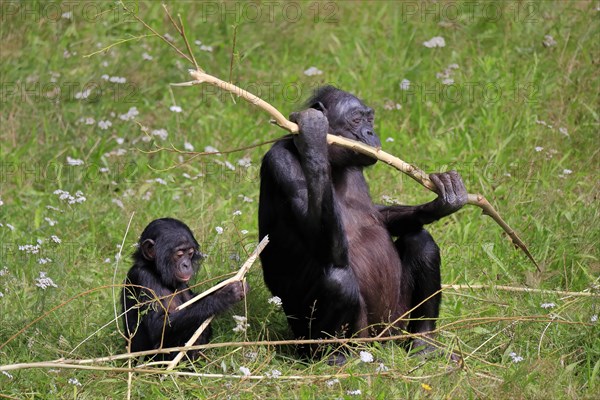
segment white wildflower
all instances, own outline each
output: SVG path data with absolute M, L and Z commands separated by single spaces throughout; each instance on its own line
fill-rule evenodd
M 459 69 L 459 68 L 458 64 L 454 63 L 448 65 L 448 69 L 455 70 L 455 69 Z
M 47 217 L 44 218 L 44 220 L 50 225 L 48 226 L 53 226 L 57 224 L 57 221 L 51 219 Z
M 122 209 L 124 209 L 124 205 L 121 199 L 114 198 L 110 201 L 117 206 Z
M 68 381 L 69 384 L 76 386 L 82 386 L 80 382 L 75 378 L 69 378 Z
M 154 181 L 159 184 L 163 185 L 167 185 L 167 183 L 164 179 L 160 178 L 156 178 Z
M 550 35 L 545 35 L 542 44 L 543 42 L 544 47 L 548 47 L 547 48 L 556 46 L 557 44 L 556 40 Z
M 224 229 L 220 226 L 217 226 L 215 229 L 217 233 L 218 235 L 219 233 L 219 235 L 223 233 Z
M 378 367 L 376 368 L 376 372 L 385 372 L 389 371 L 389 368 L 382 363 L 379 363 Z
M 272 304 L 278 307 L 279 307 L 282 305 L 282 301 L 280 297 L 276 296 L 274 296 L 268 299 L 268 301 L 269 304 Z
M 48 258 L 41 258 L 39 259 L 38 260 L 38 264 L 42 265 L 52 262 L 52 259 Z
M 5 266 L 4 265 L 3 269 L 0 270 L 0 276 L 3 276 L 8 275 L 8 271 L 9 272 L 7 267 Z
M 423 42 L 423 45 L 428 48 L 443 47 L 445 47 L 446 44 L 444 38 L 439 36 L 436 36 L 427 41 Z
M 565 175 L 569 175 L 572 174 L 573 171 L 569 169 L 563 169 L 563 172 L 561 172 Z
M 274 369 L 269 372 L 268 371 L 265 375 L 269 378 L 275 379 L 281 376 L 282 374 L 282 372 L 278 370 Z
M 135 107 L 131 107 L 126 114 L 123 114 L 119 115 L 119 118 L 124 121 L 128 121 L 134 119 L 138 114 L 139 116 L 139 110 L 138 112 L 137 107 L 133 106 Z
M 114 76 L 109 78 L 109 82 L 122 84 L 125 83 L 126 83 L 126 79 L 127 78 L 123 77 Z
M 194 147 L 191 143 L 187 142 L 185 142 L 184 145 L 184 149 L 187 151 L 194 151 Z
M 242 316 L 234 315 L 233 318 L 236 323 L 236 327 L 232 329 L 235 332 L 245 332 L 250 325 L 248 324 L 246 316 Z
M 446 85 L 450 85 L 454 84 L 454 79 L 452 78 L 446 78 L 442 80 L 442 84 Z
M 2 371 L 2 374 L 6 376 L 9 379 L 13 379 L 13 375 L 12 375 L 9 373 L 5 371 Z
M 53 235 L 49 238 L 55 243 L 60 244 L 62 242 L 60 238 L 58 236 L 54 235 Z
M 233 214 L 234 216 L 238 216 L 242 215 L 242 212 L 240 210 L 236 210 L 236 212 L 235 210 Z
M 176 113 L 180 113 L 182 112 L 182 108 L 180 106 L 174 105 L 169 108 L 170 110 L 171 111 Z
M 229 161 L 225 161 L 225 165 L 229 170 L 234 171 L 236 170 L 235 166 L 231 163 Z
M 239 232 L 243 235 L 244 235 L 248 234 L 248 230 L 242 230 Z
M 383 108 L 386 110 L 398 110 L 402 109 L 402 108 L 401 104 L 397 103 L 396 103 L 393 101 L 389 100 L 385 102 Z
M 410 87 L 411 82 L 407 79 L 403 79 L 400 84 L 400 89 L 403 90 L 408 90 Z
M 23 251 L 29 254 L 38 254 L 41 248 L 41 247 L 39 244 L 35 245 L 27 244 L 25 245 L 19 245 L 18 248 L 21 251 Z
M 200 45 L 200 50 L 203 51 L 209 52 L 213 52 L 213 46 L 205 45 Z
M 535 149 L 536 152 L 541 152 L 544 148 L 540 146 L 536 146 Z
M 362 351 L 358 354 L 360 355 L 360 360 L 365 363 L 369 363 L 373 362 L 374 359 L 372 354 L 368 352 L 364 351 Z
M 249 202 L 247 203 L 253 202 L 253 198 L 252 200 L 250 197 L 243 195 L 238 195 L 239 198 L 242 198 L 243 203 L 244 202 Z
M 304 71 L 304 74 L 307 76 L 311 76 L 320 75 L 324 72 L 313 66 L 310 67 Z
M 101 120 L 99 121 L 98 122 L 98 127 L 103 130 L 105 130 L 111 127 L 112 126 L 112 122 L 108 120 Z
M 147 61 L 153 60 L 153 57 L 147 53 L 145 51 L 142 55 L 143 60 L 149 60 Z
M 567 128 L 563 127 L 560 127 L 559 130 L 559 132 L 565 136 L 567 136 L 568 138 L 569 134 Z
M 394 142 L 394 138 L 388 137 L 384 140 L 387 142 Z
M 207 146 L 204 148 L 204 152 L 211 153 L 219 153 L 219 150 L 216 148 L 212 146 Z
M 84 164 L 84 161 L 80 159 L 75 159 L 68 156 L 67 157 L 67 164 L 71 166 L 80 166 Z
M 251 158 L 250 157 L 246 157 L 239 159 L 237 163 L 239 164 L 238 165 L 245 168 L 249 168 L 251 165 Z
M 152 130 L 150 135 L 157 136 L 162 140 L 166 140 L 168 136 L 168 133 L 166 129 L 162 128 L 160 129 Z
M 511 352 L 509 355 L 509 357 L 511 357 L 513 363 L 518 363 L 524 360 L 523 357 L 522 357 L 518 355 L 514 352 Z
M 89 117 L 84 120 L 85 125 L 94 125 L 95 123 L 95 119 L 91 117 Z
M 174 39 L 169 33 L 165 33 L 163 36 L 167 41 L 172 42 L 174 41 Z
M 251 374 L 250 370 L 246 367 L 243 366 L 239 367 L 239 371 L 245 376 L 250 376 Z
M 556 307 L 556 304 L 551 302 L 552 303 L 542 303 L 540 306 L 541 308 L 546 309 L 550 309 Z
M 70 10 L 69 12 L 65 12 L 61 14 L 61 18 L 66 19 L 71 19 L 73 18 L 73 14 Z
M 592 323 L 596 323 L 598 320 L 598 316 L 599 315 L 595 314 L 591 316 L 590 321 Z
M 326 385 L 330 388 L 331 388 L 336 384 L 340 383 L 339 379 L 335 378 L 330 380 L 329 380 L 325 382 Z
M 349 390 L 345 393 L 350 396 L 358 396 L 362 394 L 362 393 L 360 389 L 355 389 L 357 390 Z
M 36 283 L 36 286 L 40 288 L 45 290 L 49 287 L 58 287 L 53 281 L 51 278 L 46 276 L 46 272 L 40 272 L 40 273 L 39 277 L 35 279 Z
M 83 90 L 85 91 L 75 93 L 75 99 L 87 99 L 91 93 L 91 89 L 90 89 Z

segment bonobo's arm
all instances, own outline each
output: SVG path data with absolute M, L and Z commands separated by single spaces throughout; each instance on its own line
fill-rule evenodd
M 468 193 L 460 175 L 455 171 L 429 175 L 430 179 L 437 186 L 439 196 L 434 200 L 426 204 L 415 206 L 378 206 L 378 209 L 387 228 L 393 236 L 397 236 L 409 232 L 420 230 L 424 225 L 429 224 L 453 213 L 457 211 L 467 203 L 467 199 Z
M 150 334 L 154 343 L 160 343 L 164 325 L 164 344 L 173 344 L 173 338 L 187 340 L 201 324 L 209 317 L 220 313 L 226 310 L 234 304 L 243 299 L 248 289 L 248 286 L 239 282 L 234 282 L 182 310 L 176 311 L 172 311 L 174 307 L 169 307 L 169 297 L 162 301 L 163 305 L 168 311 L 167 321 L 164 320 L 165 317 L 164 310 L 160 305 L 156 305 L 156 312 L 151 312 L 147 321 Z M 173 305 L 178 307 L 179 303 Z

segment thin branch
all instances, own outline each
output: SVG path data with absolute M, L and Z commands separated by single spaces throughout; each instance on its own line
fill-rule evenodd
M 223 281 L 216 285 L 210 288 L 203 292 L 177 307 L 176 310 L 181 310 L 185 308 L 211 293 L 212 293 L 233 282 L 237 282 L 243 280 L 246 274 L 257 258 L 258 256 L 269 242 L 269 238 L 267 234 L 260 242 L 255 250 L 242 266 L 236 275 Z
M 209 325 L 214 317 L 215 316 L 211 316 L 205 320 L 196 331 L 189 340 L 185 343 L 185 347 L 192 346 L 206 329 Z M 175 368 L 175 367 L 184 356 L 186 353 L 186 351 L 182 349 L 172 361 L 168 363 L 166 370 L 169 371 Z
M 482 285 L 478 284 L 472 285 L 463 284 L 459 285 L 455 284 L 446 284 L 441 286 L 444 289 L 462 290 L 477 289 L 485 289 L 514 292 L 520 292 L 542 294 L 548 294 L 571 297 L 600 297 L 600 293 L 596 293 L 587 291 L 575 292 L 569 291 L 551 290 L 522 287 L 518 287 L 498 285 Z
M 333 135 L 327 134 L 327 143 L 345 147 L 379 160 L 401 171 L 428 189 L 437 193 L 437 188 L 426 173 L 417 167 L 379 149 L 360 142 Z M 190 70 L 190 75 L 199 83 L 207 83 L 232 93 L 269 113 L 274 119 L 275 124 L 293 134 L 299 133 L 298 125 L 285 118 L 282 113 L 270 104 L 253 94 L 221 79 L 198 70 Z M 514 244 L 521 249 L 534 264 L 539 272 L 542 271 L 524 243 L 512 228 L 503 220 L 499 214 L 481 194 L 468 194 L 468 203 L 482 208 L 484 214 L 488 215 L 498 223 L 509 236 Z

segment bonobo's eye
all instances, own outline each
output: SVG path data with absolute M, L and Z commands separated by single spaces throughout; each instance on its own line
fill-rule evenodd
M 194 248 L 190 248 L 187 253 L 189 255 L 187 256 L 191 258 L 193 257 L 195 253 L 195 249 Z
M 184 254 L 185 253 L 181 250 L 180 250 L 176 252 L 175 257 L 177 259 L 181 258 Z

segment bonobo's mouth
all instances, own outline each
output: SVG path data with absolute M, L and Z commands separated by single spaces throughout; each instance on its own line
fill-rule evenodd
M 176 274 L 177 279 L 181 282 L 186 283 L 191 279 L 192 275 L 182 274 Z

